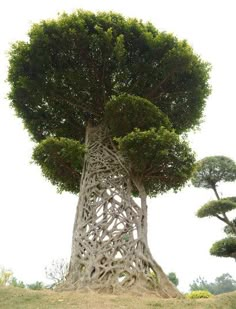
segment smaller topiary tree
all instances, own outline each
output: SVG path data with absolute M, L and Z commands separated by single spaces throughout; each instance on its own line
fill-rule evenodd
M 234 236 L 230 236 L 214 243 L 211 248 L 210 251 L 211 255 L 214 255 L 220 257 L 231 257 L 235 259 L 236 261 L 236 237 Z
M 199 218 L 210 217 L 215 217 L 227 224 L 231 229 L 231 230 L 236 236 L 236 227 L 233 221 L 232 220 L 231 222 L 226 213 L 236 209 L 236 203 L 227 198 L 219 200 L 213 200 L 209 202 L 204 205 L 197 211 L 197 215 Z
M 216 196 L 217 200 L 213 200 L 209 202 L 204 205 L 197 211 L 197 215 L 199 218 L 208 217 L 215 217 L 226 224 L 224 231 L 231 236 L 214 243 L 210 250 L 210 254 L 221 257 L 231 257 L 236 258 L 236 219 L 230 220 L 226 213 L 236 209 L 236 197 L 229 197 L 221 199 L 217 191 L 217 187 L 220 182 L 230 182 L 236 180 L 236 165 L 234 161 L 227 157 L 223 156 L 213 156 L 211 157 L 207 157 L 197 162 L 195 170 L 192 178 L 192 182 L 195 187 L 208 188 L 212 189 Z
M 236 166 L 235 162 L 231 159 L 227 157 L 223 156 L 209 156 L 197 162 L 195 170 L 192 177 L 192 183 L 195 187 L 211 189 L 213 190 L 217 198 L 217 199 L 221 199 L 218 193 L 217 188 L 220 182 L 231 182 L 236 180 Z

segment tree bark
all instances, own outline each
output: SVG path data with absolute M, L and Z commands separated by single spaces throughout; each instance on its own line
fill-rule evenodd
M 73 232 L 72 249 L 69 271 L 66 280 L 59 288 L 64 289 L 93 289 L 106 292 L 138 291 L 143 292 L 151 291 L 162 297 L 181 297 L 181 294 L 169 280 L 160 267 L 153 258 L 148 247 L 147 236 L 147 205 L 145 192 L 142 187 L 140 194 L 141 205 L 137 204 L 132 198 L 131 192 L 132 190 L 130 177 L 125 160 L 119 153 L 103 126 L 93 127 L 88 125 L 86 136 L 86 143 L 87 149 L 80 188 L 80 192 Z

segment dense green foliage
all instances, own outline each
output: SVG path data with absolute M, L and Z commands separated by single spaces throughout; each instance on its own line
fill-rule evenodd
M 236 282 L 229 273 L 225 273 L 220 276 L 216 278 L 214 282 L 208 282 L 203 278 L 200 277 L 195 280 L 194 280 L 192 284 L 190 284 L 190 290 L 193 291 L 206 290 L 212 294 L 216 295 L 219 294 L 224 293 L 231 292 L 236 290 Z
M 236 259 L 236 237 L 234 236 L 230 236 L 214 243 L 211 248 L 210 251 L 211 254 L 220 257 L 231 257 L 235 259 Z
M 217 216 L 224 214 L 234 209 L 236 209 L 236 203 L 233 202 L 228 199 L 222 199 L 220 200 L 213 200 L 207 203 L 200 208 L 197 212 L 197 216 L 200 218 L 206 217 Z
M 172 188 L 177 189 L 182 186 L 191 174 L 194 161 L 194 156 L 191 152 L 188 144 L 181 140 L 177 134 L 173 131 L 166 130 L 165 128 L 161 127 L 159 131 L 152 129 L 145 131 L 141 131 L 136 129 L 122 138 L 115 139 L 118 143 L 120 151 L 129 159 L 131 167 L 131 174 L 135 176 L 135 178 L 141 179 L 145 188 L 149 195 L 154 195 L 159 192 L 164 192 Z
M 42 168 L 44 175 L 62 190 L 68 190 L 75 193 L 79 192 L 79 182 L 84 152 L 81 145 L 85 142 L 85 132 L 88 125 L 107 125 L 110 129 L 111 136 L 125 138 L 119 141 L 120 150 L 131 160 L 128 164 L 137 175 L 139 167 L 147 189 L 150 194 L 155 194 L 172 188 L 176 189 L 182 186 L 192 171 L 193 156 L 186 143 L 178 139 L 177 135 L 199 125 L 206 99 L 210 91 L 208 83 L 209 73 L 209 65 L 201 60 L 199 56 L 195 55 L 186 41 L 182 41 L 170 34 L 160 32 L 149 23 L 145 24 L 135 19 L 127 19 L 116 13 L 94 13 L 78 11 L 70 15 L 62 14 L 55 20 L 46 20 L 32 26 L 27 42 L 18 42 L 13 45 L 10 53 L 9 80 L 11 87 L 9 97 L 19 117 L 23 119 L 25 125 L 36 142 L 43 142 L 35 149 L 34 158 Z M 137 138 L 137 148 L 143 142 L 150 154 L 145 154 L 144 167 L 140 166 L 140 149 L 135 149 L 135 138 Z M 61 153 L 73 148 L 77 141 L 79 159 Z M 151 165 L 155 173 L 148 178 L 147 161 L 152 154 Z M 166 151 L 164 151 L 164 143 L 163 138 L 167 138 Z M 162 152 L 159 159 L 156 153 L 160 148 Z M 134 150 L 137 158 L 131 154 Z M 159 171 L 161 176 L 157 177 Z
M 147 100 L 140 97 L 128 95 L 122 95 L 114 98 L 106 104 L 105 109 L 105 120 L 108 125 L 113 136 L 119 137 L 120 136 L 124 136 L 131 132 L 136 128 L 137 128 L 143 131 L 153 128 L 157 130 L 162 126 L 170 129 L 171 125 L 167 116 L 156 106 L 152 103 Z
M 193 291 L 185 296 L 188 297 L 186 298 L 193 299 L 208 298 L 212 296 L 212 295 L 209 291 L 203 290 L 195 290 L 197 291 Z
M 66 190 L 74 193 L 78 193 L 79 191 L 80 180 L 82 171 L 84 154 L 85 152 L 84 146 L 80 144 L 80 142 L 65 138 L 51 138 L 49 137 L 43 141 L 34 149 L 33 158 L 35 162 L 41 166 L 43 174 L 54 184 L 58 187 L 59 190 Z
M 211 188 L 215 188 L 219 182 L 228 182 L 236 180 L 236 166 L 235 162 L 231 159 L 227 157 L 223 156 L 210 156 L 212 157 L 207 157 L 199 161 L 196 166 L 195 172 L 192 178 L 192 182 L 195 187 Z
M 48 20 L 34 25 L 29 33 L 29 42 L 17 42 L 12 48 L 10 61 L 9 80 L 12 85 L 10 97 L 14 106 L 35 138 L 39 140 L 46 137 L 50 134 L 75 138 L 84 138 L 84 132 L 77 130 L 85 125 L 88 118 L 94 122 L 101 121 L 104 111 L 104 105 L 112 96 L 126 93 L 143 97 L 148 99 L 166 113 L 177 130 L 184 131 L 197 124 L 203 109 L 206 97 L 209 93 L 208 84 L 208 65 L 200 60 L 185 41 L 179 41 L 172 35 L 159 32 L 150 23 L 145 24 L 135 19 L 125 19 L 120 15 L 112 13 L 101 13 L 95 14 L 88 12 L 78 11 L 72 15 L 63 14 L 56 20 Z
M 176 286 L 178 286 L 179 282 L 179 280 L 174 272 L 170 272 L 168 275 L 168 279 Z

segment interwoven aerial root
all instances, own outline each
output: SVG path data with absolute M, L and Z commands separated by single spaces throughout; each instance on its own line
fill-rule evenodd
M 108 136 L 106 131 L 103 127 L 91 128 L 87 131 L 87 150 L 82 178 L 80 195 L 74 227 L 71 259 L 69 271 L 66 282 L 60 287 L 66 289 L 92 289 L 104 292 L 116 292 L 128 290 L 139 291 L 153 290 L 161 297 L 176 297 L 181 295 L 178 291 L 169 281 L 161 269 L 152 258 L 146 242 L 146 236 L 142 226 L 143 210 L 131 197 L 131 184 L 124 160 Z

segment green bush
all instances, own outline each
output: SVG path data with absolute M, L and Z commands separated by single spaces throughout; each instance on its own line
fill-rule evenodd
M 21 288 L 25 288 L 25 286 L 24 282 L 19 280 L 15 277 L 13 277 L 10 282 L 9 285 L 15 287 Z
M 211 297 L 212 295 L 211 293 L 205 290 L 199 290 L 197 291 L 193 291 L 190 293 L 186 295 L 186 298 L 192 299 L 207 298 Z
M 42 290 L 44 288 L 44 284 L 42 282 L 36 281 L 35 283 L 29 284 L 27 286 L 28 289 L 37 290 Z
M 174 272 L 170 272 L 168 275 L 168 279 L 176 286 L 178 286 L 179 282 L 179 280 Z

